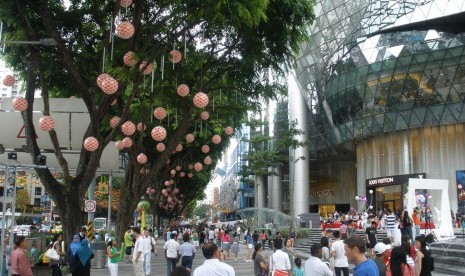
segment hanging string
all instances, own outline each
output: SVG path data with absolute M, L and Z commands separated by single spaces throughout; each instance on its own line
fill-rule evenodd
M 152 102 L 150 107 L 151 111 L 150 122 L 152 125 L 153 121 L 153 116 L 154 118 L 153 114 L 154 110 Z
M 161 78 L 163 81 L 164 77 L 164 56 L 162 56 L 161 61 L 161 69 L 160 67 L 162 74 Z
M 114 20 L 112 16 L 111 20 L 110 31 L 110 36 L 109 41 L 111 44 L 111 53 L 110 60 L 113 61 L 114 51 L 114 41 L 113 26 L 114 28 L 113 24 Z
M 106 51 L 106 47 L 104 47 L 103 50 L 103 56 L 102 60 L 103 58 L 102 65 L 102 73 L 106 72 L 105 71 L 105 61 Z
M 151 75 L 151 92 L 153 95 L 154 89 L 154 76 L 155 70 L 152 70 Z
M 173 71 L 175 68 L 174 55 L 173 57 L 172 55 L 172 61 Z M 175 44 L 173 44 L 173 52 L 176 48 L 175 47 Z
M 145 78 L 146 80 L 146 76 L 144 73 L 143 78 L 143 87 L 144 91 L 146 87 L 146 82 Z
M 237 103 L 238 97 L 238 93 L 236 89 L 236 105 Z
M 176 108 L 175 113 L 175 124 L 177 127 L 177 111 L 178 111 Z
M 213 111 L 215 111 L 215 102 L 214 97 L 212 97 L 213 99 L 212 98 Z
M 186 41 L 187 34 L 186 36 L 187 32 L 188 31 L 185 31 L 184 36 L 184 58 L 187 59 L 187 39 Z
M 0 22 L 0 41 L 3 41 L 3 22 Z M 5 47 L 6 43 L 3 43 L 2 48 L 2 55 L 5 51 Z

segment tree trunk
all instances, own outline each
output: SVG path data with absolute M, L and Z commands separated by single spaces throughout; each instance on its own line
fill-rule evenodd
M 72 240 L 73 236 L 79 232 L 80 228 L 84 225 L 83 221 L 82 210 L 82 201 L 78 197 L 74 196 L 68 196 L 64 194 L 55 194 L 54 197 L 54 201 L 61 219 L 63 227 L 63 236 L 66 245 Z

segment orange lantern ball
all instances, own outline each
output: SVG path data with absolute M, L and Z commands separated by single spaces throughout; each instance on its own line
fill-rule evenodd
M 133 2 L 133 0 L 120 0 L 120 5 L 122 8 L 126 8 L 130 6 Z
M 120 150 L 124 149 L 124 145 L 122 141 L 116 141 L 115 143 L 115 147 L 119 150 Z
M 209 165 L 211 165 L 212 161 L 212 159 L 208 156 L 204 158 L 204 164 Z
M 166 147 L 164 143 L 158 143 L 156 146 L 157 151 L 161 152 L 165 151 Z
M 194 170 L 198 172 L 202 170 L 203 169 L 203 165 L 201 163 L 197 162 L 196 164 L 195 162 L 194 169 Z
M 12 87 L 15 83 L 15 79 L 14 76 L 10 75 L 6 75 L 3 80 L 3 85 L 8 87 Z
M 121 127 L 122 133 L 128 136 L 135 134 L 136 128 L 135 124 L 130 121 L 126 121 Z
M 44 131 L 49 131 L 53 130 L 54 126 L 54 120 L 49 116 L 42 116 L 39 120 L 39 128 Z
M 200 114 L 200 118 L 204 121 L 208 120 L 210 115 L 209 116 L 209 112 L 207 111 L 202 111 Z
M 136 157 L 138 158 L 136 158 L 138 163 L 141 164 L 145 164 L 147 161 L 147 156 L 145 154 L 141 153 Z
M 204 108 L 208 105 L 209 101 L 208 97 L 206 94 L 202 92 L 199 92 L 195 94 L 193 100 L 194 105 L 199 108 Z
M 233 134 L 234 130 L 232 127 L 228 126 L 224 129 L 225 134 L 228 135 L 228 136 Z
M 141 72 L 142 70 L 142 73 L 146 75 L 151 74 L 154 68 L 152 64 L 148 64 L 148 66 L 146 61 L 144 61 L 140 64 L 139 69 Z
M 122 141 L 123 144 L 125 148 L 130 148 L 133 144 L 133 142 L 131 138 L 127 137 L 125 137 Z
M 99 140 L 98 142 L 97 138 L 91 136 L 85 139 L 83 145 L 84 143 L 84 148 L 88 151 L 92 152 L 98 149 L 99 145 Z
M 170 54 L 169 60 L 171 61 L 169 62 L 175 63 L 179 63 L 181 61 L 182 57 L 182 55 L 180 51 L 176 50 L 171 50 L 169 54 Z
M 204 153 L 208 153 L 210 151 L 210 147 L 208 145 L 204 145 L 201 147 L 201 151 Z
M 184 149 L 183 148 L 182 144 L 178 144 L 176 148 L 177 153 L 178 152 L 180 152 Z
M 164 140 L 166 138 L 167 134 L 166 129 L 164 127 L 160 126 L 157 126 L 153 128 L 151 132 L 151 135 L 154 140 L 159 142 Z
M 177 87 L 177 94 L 182 97 L 186 97 L 190 92 L 190 91 L 189 87 L 185 84 L 182 84 Z
M 124 64 L 131 67 L 137 64 L 138 61 L 134 52 L 130 51 L 129 51 L 123 56 L 123 60 Z
M 134 35 L 135 31 L 134 25 L 128 21 L 123 21 L 117 26 L 116 30 L 117 36 L 123 39 L 128 39 L 130 38 Z
M 13 109 L 17 111 L 21 111 L 21 112 L 26 110 L 28 106 L 28 104 L 27 100 L 22 97 L 15 97 L 17 98 L 13 99 L 12 104 Z
M 155 118 L 160 120 L 164 119 L 167 115 L 167 114 L 166 110 L 162 107 L 159 107 L 155 108 L 155 109 L 153 113 Z
M 213 144 L 220 144 L 222 139 L 220 135 L 214 135 L 211 140 Z
M 110 126 L 113 130 L 120 122 L 120 117 L 116 116 L 115 116 L 111 118 L 110 121 Z
M 114 78 L 110 77 L 107 77 L 102 80 L 100 88 L 105 94 L 109 94 L 109 95 L 113 94 L 117 92 L 119 87 L 118 83 Z
M 190 133 L 186 135 L 186 141 L 187 143 L 191 143 L 195 140 L 195 136 L 192 134 Z
M 142 132 L 146 130 L 146 125 L 142 123 L 138 123 L 137 126 L 137 130 L 140 132 Z

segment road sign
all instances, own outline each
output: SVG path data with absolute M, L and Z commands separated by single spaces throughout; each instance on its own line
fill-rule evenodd
M 96 201 L 94 200 L 86 200 L 85 203 L 85 212 L 95 212 L 96 210 Z

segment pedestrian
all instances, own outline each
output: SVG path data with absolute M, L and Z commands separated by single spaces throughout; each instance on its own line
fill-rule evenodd
M 174 268 L 171 274 L 171 276 L 189 276 L 190 274 L 190 270 L 189 270 L 182 266 L 178 266 Z
M 210 243 L 202 245 L 202 252 L 205 259 L 204 263 L 195 269 L 192 276 L 235 276 L 235 272 L 233 267 L 223 262 L 220 262 L 220 258 L 224 258 L 223 257 L 218 249 L 218 246 L 214 243 Z
M 172 271 L 176 266 L 177 262 L 179 258 L 178 252 L 180 247 L 179 243 L 175 240 L 176 236 L 176 234 L 175 233 L 171 233 L 170 239 L 165 243 L 164 248 L 164 252 L 165 258 L 167 262 L 167 275 L 170 275 Z
M 420 225 L 421 222 L 418 208 L 414 208 L 412 216 L 413 223 L 415 228 L 415 231 L 414 238 L 420 235 L 421 228 Z
M 246 234 L 246 244 L 248 251 L 246 258 L 245 257 L 244 261 L 249 262 L 253 260 L 251 258 L 252 256 L 254 246 L 253 239 L 250 233 L 250 231 L 249 230 Z
M 82 227 L 80 230 L 79 234 L 79 238 L 82 243 L 82 239 L 83 240 L 87 238 L 87 231 L 86 227 Z
M 125 254 L 125 258 L 128 263 L 130 262 L 130 260 L 132 253 L 132 249 L 134 245 L 133 240 L 132 228 L 131 227 L 127 229 L 124 235 Z
M 94 256 L 94 255 L 91 248 L 89 247 L 89 243 L 87 239 L 83 239 L 81 243 L 81 245 L 77 250 L 75 255 L 74 256 L 74 260 L 75 266 L 74 270 L 76 274 L 74 275 L 85 276 L 90 276 L 90 261 Z
M 282 245 L 283 247 L 282 241 L 278 240 L 274 240 L 277 242 L 274 245 L 275 250 L 274 254 L 270 257 L 270 272 L 275 274 L 271 275 L 280 276 L 291 275 L 291 265 L 290 260 L 288 254 L 282 251 Z
M 39 261 L 39 250 L 36 248 L 38 247 L 37 240 L 33 240 L 32 245 L 32 246 L 29 252 L 30 260 L 31 263 L 34 267 Z
M 108 240 L 106 252 L 108 259 L 109 257 L 108 267 L 110 274 L 110 276 L 117 276 L 118 274 L 118 262 L 120 257 L 121 251 L 119 251 L 117 247 L 117 243 L 115 239 L 109 236 Z
M 254 247 L 254 252 L 252 256 L 252 257 L 254 264 L 254 275 L 257 276 L 263 276 L 268 275 L 268 258 L 264 255 L 262 254 L 263 250 L 263 248 L 261 244 L 257 243 Z
M 225 230 L 223 235 L 222 238 L 222 248 L 225 253 L 225 259 L 228 260 L 229 258 L 229 253 L 231 246 L 231 237 L 228 230 Z
M 339 230 L 341 234 L 341 238 L 342 240 L 346 239 L 348 235 L 347 234 L 347 227 L 348 229 L 347 222 L 345 221 L 343 221 L 339 229 Z
M 73 236 L 73 239 L 71 243 L 67 252 L 67 257 L 69 264 L 69 270 L 72 274 L 74 276 L 78 276 L 78 275 L 75 271 L 75 266 L 76 268 L 75 261 L 75 255 L 77 251 L 81 245 L 82 241 L 81 242 L 80 238 L 78 234 Z
M 255 244 L 259 242 L 259 235 L 257 230 L 256 229 L 252 235 L 253 243 L 254 244 Z
M 132 235 L 136 240 L 134 244 L 134 248 L 132 256 L 133 267 L 134 273 L 135 276 L 145 276 L 143 258 L 144 244 L 143 237 L 142 237 L 140 228 L 136 226 L 132 230 L 133 234 Z
M 322 237 L 320 240 L 320 244 L 322 248 L 322 254 L 321 261 L 327 265 L 329 268 L 331 261 L 329 245 L 329 239 L 326 237 Z
M 387 210 L 388 214 L 386 217 L 386 226 L 387 236 L 392 239 L 390 240 L 392 241 L 394 240 L 395 230 L 396 217 L 394 213 L 389 209 Z
M 240 234 L 237 234 L 237 232 L 233 234 L 233 243 L 231 247 L 231 250 L 234 255 L 234 260 L 237 261 L 237 256 L 239 251 L 240 252 L 239 242 L 240 240 Z
M 293 269 L 294 265 L 294 261 L 297 256 L 296 252 L 295 251 L 292 246 L 292 243 L 290 239 L 286 239 L 284 243 L 285 245 L 283 252 L 287 253 L 288 254 L 291 265 L 291 270 Z
M 214 242 L 215 236 L 215 230 L 214 232 L 213 228 L 209 228 L 211 229 L 208 231 L 208 238 L 209 242 Z
M 379 270 L 373 260 L 367 259 L 366 254 L 365 256 L 366 250 L 366 246 L 364 240 L 358 236 L 355 236 L 344 240 L 344 245 L 345 254 L 348 260 L 356 265 L 354 269 L 354 276 L 379 276 Z
M 297 234 L 293 226 L 292 228 L 291 226 L 289 234 L 289 238 L 291 241 L 291 246 L 293 247 L 295 243 L 297 238 Z
M 322 246 L 317 244 L 315 244 L 311 246 L 310 251 L 311 256 L 310 257 L 305 263 L 304 269 L 305 275 L 306 276 L 333 276 L 333 272 L 331 270 L 326 264 L 321 261 L 322 255 Z
M 192 242 L 195 248 L 196 251 L 199 247 L 199 236 L 197 232 L 197 229 L 195 229 L 192 234 L 191 237 L 192 235 Z
M 404 250 L 406 254 L 407 263 L 414 266 L 415 262 L 414 262 L 416 254 L 416 252 L 415 247 L 411 245 L 410 241 L 410 237 L 408 235 L 404 235 L 401 239 L 401 248 L 404 249 Z
M 50 260 L 50 264 L 49 264 L 52 269 L 52 276 L 62 276 L 62 272 L 61 268 L 62 264 L 62 259 L 66 254 L 62 251 L 61 247 L 61 243 L 63 238 L 61 234 L 55 234 L 53 240 L 52 248 L 56 251 L 59 256 L 59 260 Z
M 142 249 L 142 255 L 141 257 L 143 261 L 144 272 L 147 276 L 151 274 L 151 256 L 152 252 L 157 255 L 155 245 L 156 247 L 156 243 L 154 239 L 150 234 L 150 231 L 145 226 L 144 231 L 144 233 L 142 237 L 143 244 Z
M 391 252 L 391 256 L 389 265 L 387 267 L 387 271 L 386 275 L 389 276 L 395 276 L 399 275 L 406 276 L 415 276 L 415 269 L 413 265 L 409 265 L 407 262 L 407 255 L 404 250 L 400 247 L 394 247 Z
M 384 261 L 388 247 L 383 243 L 377 243 L 374 248 L 374 252 L 376 256 L 374 259 L 374 261 L 376 264 L 378 268 L 380 275 L 381 276 L 386 276 L 387 267 Z
M 365 239 L 367 243 L 367 252 L 368 257 L 372 259 L 374 255 L 373 253 L 373 249 L 376 244 L 377 244 L 377 240 L 376 236 L 377 232 L 377 225 L 376 221 L 372 221 L 371 224 L 371 226 L 366 228 L 365 233 Z
M 416 264 L 415 262 L 416 274 L 418 276 L 429 276 L 433 275 L 431 273 L 434 269 L 434 263 L 430 250 L 426 249 L 426 239 L 424 235 L 421 235 L 417 237 L 416 236 L 414 245 L 417 250 L 416 257 Z
M 11 254 L 9 261 L 10 270 L 12 276 L 32 276 L 31 264 L 28 257 L 26 253 L 27 247 L 26 240 L 24 236 L 16 236 L 14 240 L 14 245 L 15 243 L 16 248 Z
M 189 235 L 184 233 L 183 238 L 183 243 L 179 248 L 179 253 L 181 260 L 181 266 L 186 268 L 190 271 L 192 270 L 192 266 L 196 251 L 194 245 L 189 242 Z
M 411 238 L 411 242 L 414 243 L 414 238 L 412 232 L 412 228 L 413 222 L 407 210 L 405 210 L 402 215 L 402 219 L 403 233 L 404 231 L 403 235 L 407 235 Z
M 304 276 L 304 269 L 302 267 L 302 260 L 298 257 L 294 259 L 294 265 L 292 269 L 292 276 Z
M 345 276 L 349 276 L 348 263 L 348 259 L 345 254 L 345 247 L 343 242 L 340 238 L 340 232 L 337 230 L 333 232 L 334 240 L 331 246 L 331 254 L 334 258 L 334 265 L 335 275 L 337 276 L 341 276 L 341 274 Z

